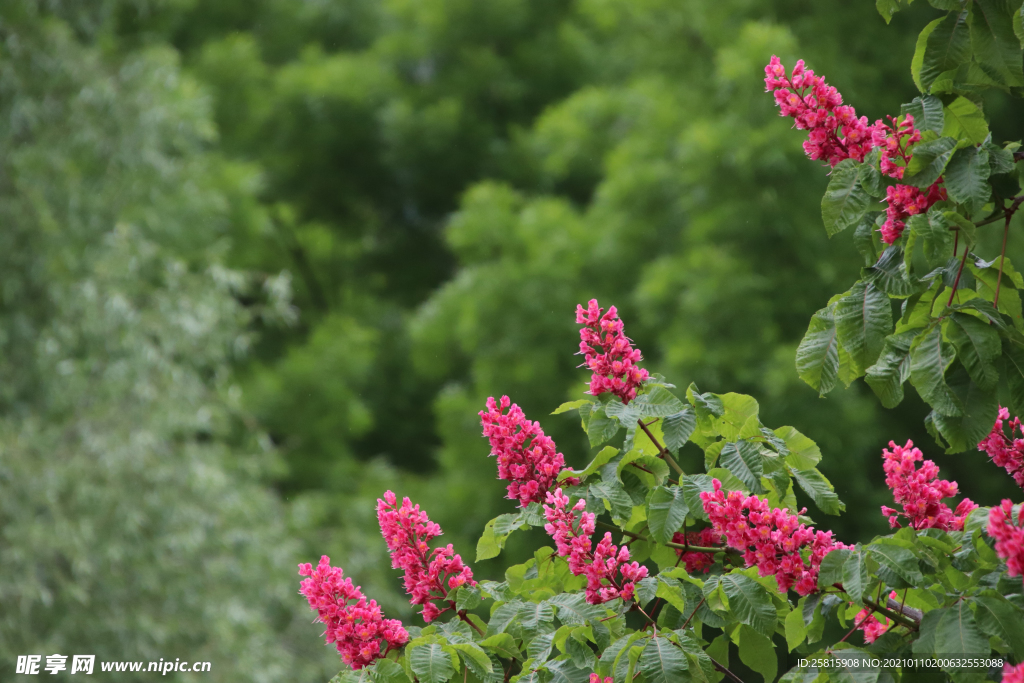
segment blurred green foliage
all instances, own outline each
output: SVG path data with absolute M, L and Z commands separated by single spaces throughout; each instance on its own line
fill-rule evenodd
M 827 181 L 763 91 L 762 68 L 773 53 L 789 65 L 801 56 L 871 120 L 894 112 L 915 93 L 908 69 L 917 33 L 933 14 L 922 2 L 884 24 L 871 2 L 635 0 L 11 0 L 0 11 L 0 149 L 2 402 L 0 648 L 3 659 L 43 646 L 122 659 L 204 648 L 226 680 L 319 680 L 338 660 L 317 641 L 295 595 L 294 563 L 329 554 L 396 618 L 410 615 L 376 529 L 372 501 L 388 487 L 421 503 L 468 559 L 485 521 L 508 509 L 476 417 L 487 396 L 507 393 L 552 435 L 573 465 L 586 461 L 588 450 L 571 418 L 546 414 L 584 389 L 573 310 L 590 298 L 617 305 L 649 368 L 679 385 L 755 394 L 768 424 L 794 424 L 822 445 L 824 471 L 853 512 L 832 526 L 850 543 L 884 530 L 881 447 L 913 437 L 968 496 L 994 499 L 1013 484 L 980 454 L 944 458 L 920 425 L 927 409 L 915 398 L 887 412 L 862 384 L 822 400 L 795 376 L 793 353 L 812 313 L 857 278 L 848 235 L 826 239 L 817 206 Z M 997 139 L 1022 138 L 1019 113 L 996 97 L 988 105 Z M 478 575 L 501 574 L 498 560 L 480 564 Z M 506 562 L 533 543 L 511 540 Z

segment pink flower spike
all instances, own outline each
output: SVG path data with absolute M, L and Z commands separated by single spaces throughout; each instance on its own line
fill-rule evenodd
M 492 397 L 487 400 L 487 410 L 479 413 L 483 427 L 483 435 L 488 438 L 491 448 L 491 454 L 497 457 L 499 478 L 510 482 L 507 488 L 509 499 L 519 501 L 520 507 L 526 508 L 531 502 L 543 502 L 565 467 L 564 456 L 557 452 L 554 441 L 545 435 L 538 422 L 527 420 L 522 410 L 507 397 L 503 396 L 499 403 Z M 567 487 L 579 484 L 579 478 L 569 477 L 563 481 Z
M 547 522 L 545 529 L 555 542 L 557 555 L 567 557 L 570 570 L 576 576 L 587 575 L 586 599 L 591 604 L 600 604 L 619 598 L 627 601 L 633 598 L 635 583 L 647 577 L 648 569 L 636 562 L 631 562 L 628 548 L 615 546 L 608 532 L 594 549 L 590 536 L 596 528 L 595 514 L 584 512 L 585 502 L 580 500 L 573 508 L 568 507 L 569 499 L 560 488 L 547 494 L 544 511 Z
M 1002 683 L 1024 683 L 1024 662 L 1015 666 L 1009 663 L 1005 663 L 1003 671 Z
M 996 541 L 995 548 L 997 555 L 1007 562 L 1007 572 L 1009 576 L 1019 576 L 1024 574 L 1024 529 L 1022 523 L 1024 515 L 1023 505 L 1015 518 L 1013 514 L 1013 503 L 1008 499 L 1004 499 L 999 506 L 990 509 L 987 532 Z
M 299 575 L 308 577 L 301 582 L 300 593 L 306 597 L 310 607 L 318 613 L 317 620 L 326 625 L 325 637 L 328 644 L 334 643 L 344 662 L 354 669 L 360 669 L 385 656 L 390 650 L 400 647 L 409 641 L 409 636 L 399 620 L 383 619 L 382 611 L 374 600 L 367 601 L 359 587 L 353 585 L 351 579 L 343 577 L 343 569 L 330 566 L 329 556 L 322 556 L 316 569 L 309 563 L 299 564 Z
M 455 553 L 452 545 L 431 550 L 429 542 L 442 534 L 441 528 L 406 497 L 399 507 L 394 493 L 388 490 L 382 499 L 377 500 L 377 514 L 382 534 L 391 553 L 393 568 L 404 570 L 404 583 L 412 605 L 423 605 L 422 616 L 428 623 L 449 609 L 454 609 L 453 603 L 442 610 L 431 601 L 444 599 L 450 590 L 463 585 L 475 586 L 472 570 L 464 564 L 460 556 Z
M 905 517 L 909 526 L 914 529 L 938 528 L 944 531 L 961 530 L 968 514 L 979 506 L 966 498 L 958 505 L 955 512 L 939 501 L 957 494 L 958 488 L 956 482 L 937 479 L 939 469 L 931 460 L 924 460 L 919 470 L 915 463 L 923 461 L 923 453 L 909 441 L 902 448 L 891 441 L 889 445 L 892 450 L 884 449 L 882 454 L 887 484 L 893 492 L 895 502 L 904 506 L 901 512 L 883 505 L 882 513 L 887 516 L 892 529 L 900 527 L 899 516 Z
M 1004 423 L 1010 419 L 1008 410 L 1000 405 L 997 419 L 989 435 L 978 444 L 978 449 L 987 453 L 996 465 L 1005 469 L 1019 486 L 1024 487 L 1024 432 L 1020 419 L 1015 416 L 1009 424 L 1011 430 L 1008 438 L 1004 431 Z
M 760 576 L 774 575 L 780 590 L 784 592 L 792 588 L 802 596 L 817 592 L 817 579 L 822 559 L 833 550 L 850 548 L 845 544 L 833 541 L 831 532 L 817 531 L 799 522 L 798 517 L 789 513 L 788 509 L 771 508 L 766 500 L 753 495 L 745 496 L 741 491 L 723 492 L 720 480 L 712 479 L 713 491 L 700 493 L 704 510 L 708 515 L 715 532 L 724 536 L 729 547 L 742 551 L 746 567 L 758 566 Z
M 577 306 L 576 322 L 585 326 L 580 331 L 581 342 L 579 354 L 585 357 L 584 365 L 593 372 L 588 393 L 595 396 L 608 392 L 614 393 L 625 405 L 635 398 L 639 387 L 649 376 L 648 371 L 636 365 L 643 359 L 639 349 L 634 349 L 630 340 L 623 334 L 623 322 L 618 318 L 616 306 L 611 306 L 605 314 L 596 299 L 591 299 L 586 310 L 581 305 Z

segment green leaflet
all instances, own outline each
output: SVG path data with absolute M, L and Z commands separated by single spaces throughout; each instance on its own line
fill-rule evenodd
M 729 609 L 739 620 L 767 638 L 773 634 L 777 620 L 777 613 L 768 590 L 758 582 L 743 574 L 735 571 L 721 576 L 719 583 L 728 601 Z
M 966 206 L 971 214 L 987 204 L 991 194 L 991 188 L 988 182 L 990 171 L 989 156 L 986 150 L 970 146 L 956 151 L 947 168 L 944 183 L 950 199 Z
M 1008 644 L 1018 660 L 1024 659 L 1024 630 L 1020 627 L 1024 619 L 1024 615 L 1019 608 L 1001 596 L 984 596 L 975 596 L 972 600 L 976 607 L 975 613 L 977 625 L 986 635 L 999 637 Z
M 919 89 L 926 93 L 939 75 L 956 67 L 970 58 L 970 34 L 967 24 L 968 11 L 959 12 L 950 12 L 947 16 L 932 22 L 923 29 L 918 39 L 911 67 L 912 76 Z
M 936 181 L 943 173 L 957 146 L 957 140 L 950 137 L 943 137 L 929 142 L 920 142 L 912 148 L 913 156 L 908 166 L 902 183 L 920 188 L 926 188 Z
M 802 490 L 809 495 L 819 509 L 829 515 L 837 515 L 845 509 L 845 505 L 840 501 L 831 484 L 816 468 L 807 470 L 793 470 L 792 475 Z
M 664 543 L 671 541 L 674 533 L 681 528 L 690 510 L 684 496 L 683 489 L 678 486 L 666 487 L 660 486 L 654 490 L 651 496 L 648 513 L 648 526 L 652 537 L 659 542 Z
M 941 135 L 966 141 L 973 145 L 981 145 L 987 138 L 989 134 L 988 124 L 983 113 L 974 102 L 962 96 L 957 98 L 944 109 L 944 124 Z
M 911 114 L 914 118 L 915 127 L 922 131 L 928 130 L 939 133 L 943 130 L 944 122 L 943 104 L 939 98 L 929 95 L 917 97 L 911 102 L 901 107 L 901 114 Z
M 983 72 L 997 83 L 1006 86 L 1015 87 L 1024 86 L 1024 65 L 1022 61 L 1020 42 L 1015 35 L 1012 20 L 1005 3 L 999 0 L 974 0 L 970 32 L 971 46 L 975 59 Z
M 867 211 L 871 198 L 868 192 L 863 185 L 865 181 L 862 177 L 863 173 L 862 169 L 870 164 L 861 164 L 851 159 L 844 159 L 832 170 L 829 184 L 821 203 L 822 218 L 827 233 L 830 237 L 856 224 Z
M 815 313 L 811 320 L 807 330 L 797 349 L 796 366 L 799 377 L 823 396 L 834 388 L 839 375 L 839 344 L 834 315 L 834 304 Z
M 947 609 L 940 619 L 935 628 L 935 651 L 944 655 L 956 656 L 961 653 L 965 654 L 972 653 L 976 654 L 989 652 L 988 639 L 984 637 L 978 628 L 976 621 L 967 601 L 962 600 Z
M 973 381 L 983 389 L 989 390 L 994 389 L 998 376 L 995 364 L 1001 353 L 1001 339 L 995 328 L 973 316 L 965 313 L 953 312 L 949 317 L 952 324 L 948 326 L 947 333 L 957 352 L 958 357 Z
M 571 401 L 562 404 L 554 411 L 550 414 L 555 415 L 561 414 L 572 410 L 577 409 L 584 405 L 593 403 L 593 399 L 581 399 L 577 400 Z
M 522 527 L 524 523 L 520 514 L 504 514 L 487 522 L 483 532 L 477 544 L 476 561 L 498 557 L 509 535 L 517 529 Z
M 740 660 L 749 667 L 760 674 L 764 679 L 765 683 L 772 683 L 777 673 L 778 661 L 778 656 L 775 650 L 770 636 L 761 633 L 744 624 L 740 627 L 738 651 Z
M 920 329 L 913 329 L 887 337 L 881 353 L 876 363 L 867 369 L 865 380 L 886 408 L 895 408 L 904 398 L 903 385 L 910 376 L 910 348 L 916 336 L 920 333 Z
M 962 408 L 958 399 L 946 383 L 945 372 L 954 358 L 953 347 L 942 339 L 941 326 L 936 324 L 915 339 L 911 347 L 911 381 L 923 399 L 937 411 L 943 414 L 954 416 L 962 414 Z
M 737 442 L 728 442 L 723 445 L 719 457 L 720 464 L 734 474 L 752 493 L 759 494 L 764 492 L 760 479 L 764 472 L 764 458 L 756 444 L 746 440 L 741 440 Z
M 410 648 L 409 657 L 411 668 L 419 680 L 425 683 L 443 683 L 451 678 L 457 672 L 452 656 L 439 644 L 433 643 L 431 644 L 421 645 Z
M 839 342 L 850 355 L 855 367 L 855 374 L 860 375 L 877 360 L 885 342 L 886 336 L 891 333 L 893 324 L 891 303 L 889 297 L 871 282 L 857 281 L 847 294 L 836 302 L 834 317 Z
M 655 636 L 648 640 L 640 656 L 638 663 L 639 669 L 650 683 L 677 683 L 684 678 L 689 667 L 682 650 L 667 637 Z
M 692 407 L 687 407 L 677 413 L 665 417 L 662 423 L 662 428 L 666 447 L 675 454 L 688 441 L 696 426 L 696 415 Z

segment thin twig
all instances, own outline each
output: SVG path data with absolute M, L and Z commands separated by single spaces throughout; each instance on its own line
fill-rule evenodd
M 1004 270 L 1005 254 L 1008 234 L 1010 223 L 1013 213 L 1011 212 L 1007 212 L 1005 220 L 1004 234 L 1002 244 L 999 271 L 997 279 L 997 286 L 995 292 L 993 303 L 994 308 L 998 309 L 998 304 L 1002 277 Z
M 465 609 L 461 610 L 457 610 L 457 614 L 461 620 L 468 624 L 482 636 L 486 633 L 476 624 L 468 618 L 467 613 Z
M 676 471 L 679 476 L 683 476 L 686 474 L 672 456 L 668 449 L 659 442 L 650 431 L 648 427 L 642 420 L 638 420 L 639 425 L 652 442 L 658 449 L 663 459 Z
M 969 245 L 965 245 L 965 250 L 961 262 L 952 290 L 949 300 L 947 304 L 947 308 L 951 306 L 958 287 L 961 276 L 969 251 Z
M 671 542 L 667 542 L 662 545 L 673 548 L 693 552 L 702 552 L 711 553 L 722 552 L 740 554 L 739 551 L 729 547 L 721 546 L 712 546 L 708 547 L 702 546 L 687 545 Z M 600 521 L 596 521 L 598 526 L 620 533 L 628 537 L 638 540 L 650 542 L 652 540 L 647 537 L 637 533 L 628 531 L 607 523 Z
M 716 669 L 722 673 L 727 677 L 737 683 L 744 683 L 742 679 L 741 679 L 727 668 L 714 659 L 709 657 L 709 658 Z
M 702 599 L 694 609 L 679 630 L 684 630 L 692 619 L 699 607 L 705 603 L 707 595 L 701 598 Z
M 997 221 L 1003 218 L 1007 215 L 1012 215 L 1024 202 L 1024 195 L 1016 197 L 1009 207 L 1005 208 L 1003 212 L 992 216 L 980 222 L 976 223 L 976 226 L 983 226 Z

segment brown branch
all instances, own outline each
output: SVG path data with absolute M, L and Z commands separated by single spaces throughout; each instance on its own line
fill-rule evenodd
M 709 657 L 709 658 L 716 669 L 730 679 L 738 683 L 744 683 L 742 679 L 741 679 L 727 668 L 716 660 Z
M 661 457 L 676 471 L 679 476 L 683 476 L 686 474 L 672 456 L 668 449 L 659 442 L 650 431 L 647 425 L 640 419 L 638 424 L 652 442 L 659 450 Z
M 481 630 L 479 626 L 469 619 L 467 613 L 465 609 L 457 611 L 457 614 L 461 620 L 468 624 L 482 636 L 485 636 L 485 632 Z
M 947 308 L 951 306 L 959 284 L 961 276 L 969 251 L 969 245 L 965 243 L 965 250 L 961 262 L 951 293 L 949 300 L 947 304 Z
M 712 546 L 708 547 L 666 542 L 665 546 L 685 551 L 710 553 L 723 552 L 735 554 L 740 554 L 739 551 L 729 547 L 721 546 Z M 618 532 L 628 537 L 638 540 L 649 542 L 652 540 L 643 535 L 628 531 L 604 522 L 598 521 L 597 525 L 610 530 Z
M 1009 207 L 1003 209 L 1002 213 L 998 213 L 991 216 L 980 222 L 976 223 L 976 226 L 983 226 L 997 221 L 1008 215 L 1012 216 L 1024 201 L 1024 195 L 1016 197 Z
M 891 598 L 887 598 L 887 606 L 885 607 L 872 600 L 865 598 L 863 601 L 864 605 L 902 625 L 912 630 L 918 630 L 918 626 L 923 617 L 923 612 L 914 608 L 903 606 L 898 602 Z M 848 595 L 841 583 L 836 583 L 832 585 Z

